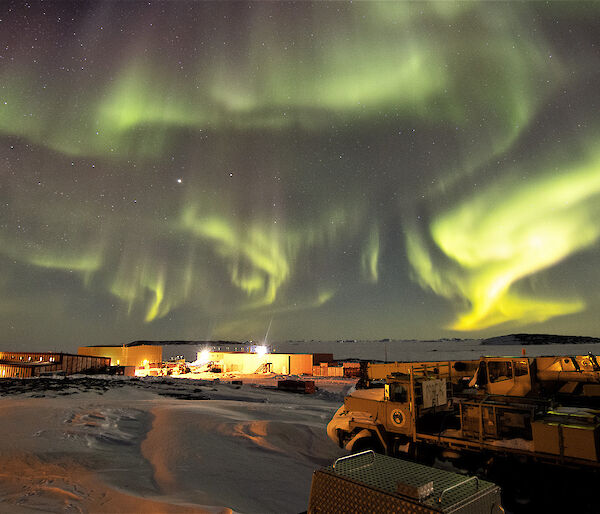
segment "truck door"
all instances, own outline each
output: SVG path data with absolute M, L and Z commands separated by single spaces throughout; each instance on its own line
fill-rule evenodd
M 385 386 L 385 423 L 384 423 L 386 430 L 393 432 L 405 434 L 410 434 L 412 430 L 411 412 L 410 409 L 407 385 L 396 382 L 388 382 Z

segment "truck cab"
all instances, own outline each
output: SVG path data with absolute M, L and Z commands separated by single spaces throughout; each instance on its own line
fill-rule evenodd
M 491 395 L 513 396 L 524 397 L 529 395 L 532 389 L 532 364 L 528 358 L 496 357 L 482 357 L 479 363 L 479 367 L 469 385 Z
M 336 413 L 327 428 L 329 437 L 337 442 L 340 446 L 352 451 L 367 448 L 376 448 L 383 453 L 392 451 L 389 441 L 393 440 L 402 445 L 413 437 L 424 423 L 428 423 L 431 418 L 443 416 L 453 408 L 450 401 L 451 395 L 451 385 L 447 378 L 441 375 L 438 367 L 435 371 L 420 367 L 417 369 L 410 368 L 409 373 L 394 372 L 387 379 L 383 388 L 356 390 L 344 399 L 344 404 Z

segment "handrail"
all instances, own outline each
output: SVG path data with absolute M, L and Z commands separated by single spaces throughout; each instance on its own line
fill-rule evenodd
M 479 480 L 477 476 L 473 476 L 465 480 L 447 488 L 442 491 L 439 496 L 437 502 L 440 503 L 442 502 L 443 495 L 447 492 L 453 489 L 463 485 L 473 480 L 475 480 L 477 484 L 476 489 L 480 488 L 479 487 Z
M 338 458 L 334 463 L 333 466 L 334 471 L 336 467 L 336 466 L 340 461 L 349 459 L 353 458 L 367 454 L 372 454 L 372 461 L 369 465 L 373 463 L 375 459 L 375 452 L 372 450 L 365 450 L 365 451 Z

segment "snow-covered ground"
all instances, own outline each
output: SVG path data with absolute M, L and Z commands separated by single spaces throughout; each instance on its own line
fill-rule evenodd
M 193 380 L 152 378 L 138 379 L 106 377 L 81 379 L 71 386 L 71 379 L 45 380 L 37 388 L 26 391 L 18 384 L 0 400 L 0 512 L 22 513 L 45 512 L 148 512 L 152 513 L 209 512 L 300 512 L 306 510 L 313 469 L 328 464 L 343 453 L 326 436 L 324 428 L 341 401 L 340 393 L 322 391 L 310 396 L 297 395 L 245 384 L 241 386 Z M 336 379 L 334 390 L 347 390 L 354 382 Z M 37 380 L 25 380 L 28 387 Z
M 344 454 L 326 435 L 325 426 L 355 381 L 341 378 L 315 378 L 319 391 L 314 395 L 298 395 L 270 389 L 277 377 L 240 377 L 244 385 L 228 384 L 223 376 L 219 382 L 171 378 L 75 377 L 60 379 L 2 380 L 0 384 L 0 512 L 21 513 L 58 512 L 157 513 L 183 513 L 194 512 L 295 513 L 306 510 L 313 470 Z M 431 342 L 286 343 L 277 345 L 278 351 L 311 352 L 332 352 L 336 358 L 365 358 L 399 360 L 477 359 L 480 355 L 521 355 L 521 347 L 499 346 L 480 346 L 478 342 L 435 341 Z M 527 355 L 600 353 L 600 345 L 547 345 L 526 347 Z

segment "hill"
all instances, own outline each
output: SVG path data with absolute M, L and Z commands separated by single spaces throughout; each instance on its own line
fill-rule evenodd
M 551 334 L 512 334 L 502 336 L 494 337 L 482 340 L 481 345 L 537 345 L 560 344 L 589 344 L 600 343 L 600 338 L 581 336 L 549 335 Z

